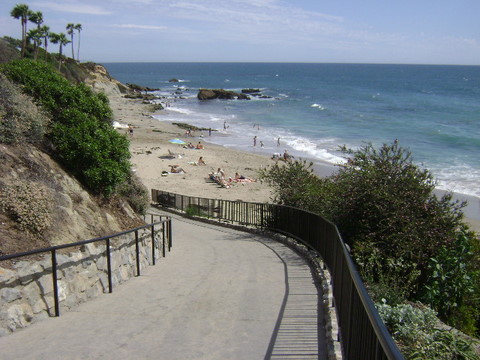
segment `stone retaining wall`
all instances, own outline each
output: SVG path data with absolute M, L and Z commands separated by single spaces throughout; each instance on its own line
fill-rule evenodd
M 18 329 L 23 328 L 36 321 L 55 315 L 51 254 L 47 253 L 39 261 L 20 261 L 14 265 L 14 270 L 5 269 L 0 267 L 0 336 L 4 336 Z M 57 251 L 57 270 L 60 313 L 75 307 L 79 304 L 109 291 L 106 250 L 106 241 L 101 241 L 81 246 L 75 251 L 64 253 Z M 119 284 L 137 275 L 135 232 L 110 239 L 111 264 L 113 289 Z M 152 263 L 152 241 L 150 228 L 139 231 L 140 255 L 140 271 Z M 162 233 L 155 228 L 155 241 L 156 245 L 155 258 L 158 259 L 161 255 Z

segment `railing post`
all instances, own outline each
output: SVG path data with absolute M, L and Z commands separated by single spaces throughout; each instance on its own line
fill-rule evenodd
M 168 225 L 168 229 L 167 227 L 168 232 L 169 248 L 169 252 L 173 245 L 172 238 L 172 222 L 171 218 L 169 218 L 167 223 Z
M 54 248 L 51 252 L 52 264 L 52 272 L 53 284 L 54 300 L 55 312 L 55 316 L 58 317 L 60 316 L 59 302 L 58 287 L 57 268 L 56 251 Z
M 109 287 L 109 293 L 112 293 L 113 289 L 112 280 L 111 259 L 110 248 L 110 238 L 107 238 L 106 241 L 106 246 L 107 266 L 108 281 Z
M 135 236 L 136 254 L 136 262 L 137 272 L 137 276 L 138 276 L 142 275 L 139 273 L 141 272 L 140 267 L 140 256 L 139 241 L 138 230 L 135 230 Z
M 155 237 L 154 224 L 152 224 L 151 229 L 151 238 L 152 246 L 152 264 L 154 265 L 156 264 L 155 255 Z

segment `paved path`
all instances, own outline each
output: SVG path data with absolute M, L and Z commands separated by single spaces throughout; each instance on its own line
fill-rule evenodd
M 141 276 L 115 287 L 112 294 L 104 294 L 57 318 L 46 319 L 6 337 L 0 338 L 0 359 L 189 359 L 255 360 L 260 359 L 326 359 L 325 343 L 317 340 L 324 337 L 322 319 L 318 316 L 319 298 L 309 268 L 303 259 L 290 249 L 265 237 L 174 217 L 172 252 L 144 271 Z

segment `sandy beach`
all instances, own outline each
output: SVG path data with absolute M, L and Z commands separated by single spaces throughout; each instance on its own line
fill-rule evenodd
M 131 162 L 136 173 L 148 189 L 156 189 L 185 195 L 232 200 L 241 200 L 251 202 L 271 202 L 271 189 L 265 184 L 257 180 L 258 170 L 275 163 L 270 157 L 236 150 L 208 143 L 208 131 L 194 133 L 193 136 L 187 136 L 185 130 L 173 124 L 152 118 L 148 105 L 143 104 L 141 100 L 128 99 L 123 97 L 118 93 L 107 92 L 114 115 L 114 120 L 122 125 L 132 125 L 134 133 L 128 135 L 130 139 Z M 476 198 L 468 198 L 469 206 L 465 209 L 466 221 L 475 232 L 480 233 L 480 200 Z M 216 173 L 219 168 L 223 170 L 226 179 L 235 177 L 236 173 L 256 181 L 252 182 L 233 182 L 229 188 L 223 187 L 209 179 L 209 174 Z M 170 139 L 178 139 L 196 146 L 199 142 L 203 145 L 204 149 L 187 149 L 182 145 L 169 142 Z M 321 175 L 327 175 L 333 167 L 327 166 L 322 170 L 318 166 L 314 169 Z M 185 171 L 184 173 L 170 173 L 171 165 L 177 165 Z M 128 128 L 118 128 L 120 132 L 129 133 Z M 201 156 L 206 165 L 197 165 Z M 168 108 L 159 113 L 160 117 L 168 112 Z M 170 157 L 170 152 L 178 155 Z M 169 172 L 163 176 L 162 172 Z
M 269 157 L 238 151 L 220 146 L 207 143 L 208 131 L 194 133 L 194 136 L 187 136 L 185 130 L 175 125 L 152 118 L 147 106 L 139 100 L 126 99 L 115 95 L 110 95 L 110 102 L 114 115 L 114 120 L 121 124 L 131 124 L 133 128 L 133 135 L 129 135 L 130 141 L 131 161 L 136 172 L 148 189 L 156 189 L 185 195 L 232 200 L 240 200 L 252 202 L 268 202 L 270 198 L 270 191 L 268 187 L 257 180 L 257 170 L 274 163 Z M 254 181 L 233 182 L 229 188 L 223 187 L 209 179 L 209 173 L 216 173 L 220 167 L 224 171 L 226 179 L 235 177 L 236 173 Z M 177 138 L 196 146 L 199 142 L 203 145 L 203 149 L 188 149 L 181 145 L 172 143 L 168 141 Z M 185 171 L 184 173 L 171 173 L 170 165 L 177 165 Z M 201 156 L 206 165 L 196 165 Z M 128 134 L 128 129 L 118 129 Z M 170 157 L 170 152 L 178 155 Z M 163 176 L 162 172 L 169 172 Z

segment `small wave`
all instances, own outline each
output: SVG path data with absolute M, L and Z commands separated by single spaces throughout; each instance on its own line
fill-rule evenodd
M 304 138 L 295 138 L 291 139 L 286 139 L 286 144 L 296 151 L 307 154 L 309 156 L 334 164 L 344 163 L 345 159 L 332 153 L 329 149 L 321 147 L 321 143 L 320 145 L 308 139 Z M 329 143 L 335 140 L 330 139 L 327 139 Z
M 187 115 L 190 115 L 194 113 L 192 110 L 187 109 L 183 108 L 171 107 L 167 107 L 166 110 L 169 111 L 175 112 Z
M 313 108 L 318 108 L 318 109 L 323 111 L 324 109 L 325 111 L 325 107 L 322 106 L 322 105 L 315 103 L 310 106 Z

